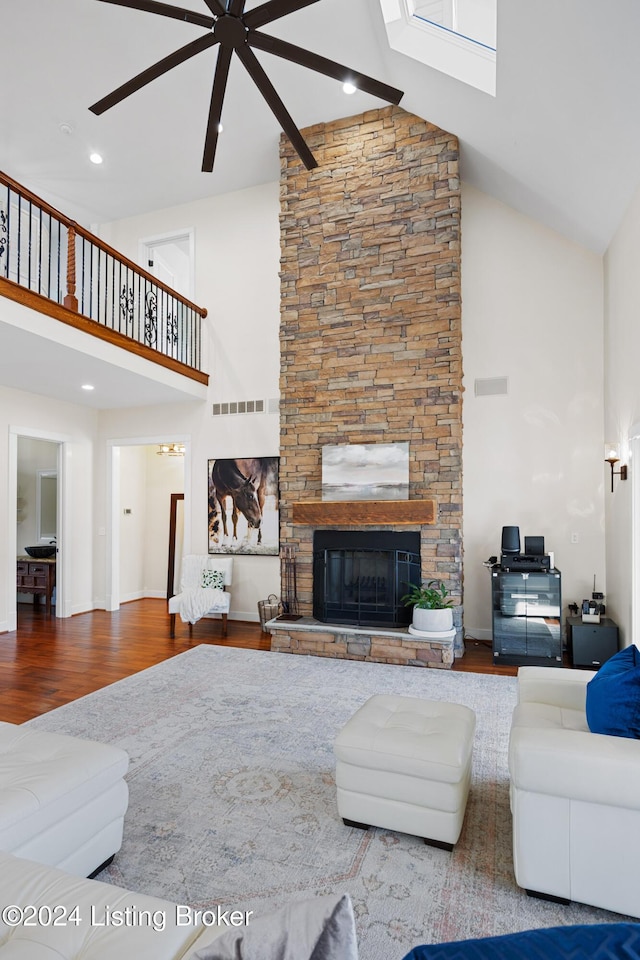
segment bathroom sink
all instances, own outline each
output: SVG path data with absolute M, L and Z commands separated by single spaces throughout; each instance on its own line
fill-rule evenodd
M 25 547 L 25 552 L 31 557 L 37 559 L 45 559 L 54 557 L 56 552 L 56 547 L 55 543 L 50 545 L 38 545 Z

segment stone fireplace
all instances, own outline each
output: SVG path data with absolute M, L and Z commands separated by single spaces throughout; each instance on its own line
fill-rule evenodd
M 411 531 L 419 536 L 421 580 L 442 579 L 455 602 L 456 652 L 461 656 L 462 549 L 460 243 L 460 195 L 457 138 L 395 106 L 307 129 L 304 134 L 320 165 L 307 172 L 287 140 L 281 140 L 281 413 L 280 508 L 282 545 L 295 550 L 299 611 L 307 619 L 313 615 L 313 538 L 316 530 Z M 324 444 L 409 442 L 409 500 L 353 505 L 321 503 L 321 452 Z M 348 657 L 349 640 L 330 650 L 332 640 L 324 639 L 327 648 L 299 650 Z M 386 658 L 363 653 L 357 637 L 352 655 L 368 659 Z M 287 649 L 284 623 L 275 648 Z M 393 662 L 432 662 L 414 655 Z

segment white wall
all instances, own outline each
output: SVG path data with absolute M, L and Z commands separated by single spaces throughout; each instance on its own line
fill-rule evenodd
M 635 195 L 605 255 L 605 438 L 608 443 L 619 444 L 621 462 L 629 464 L 630 481 L 621 482 L 616 478 L 614 495 L 607 484 L 606 496 L 608 611 L 619 625 L 623 643 L 639 642 L 638 626 L 632 624 L 632 591 L 639 588 L 632 582 L 632 493 L 635 466 L 629 462 L 629 440 L 632 428 L 640 422 L 640 378 L 638 374 L 638 358 L 640 354 L 640 326 L 638 319 L 640 308 L 640 271 L 638 267 L 638 252 L 640 248 L 640 189 Z
M 146 450 L 144 446 L 133 445 L 120 447 L 119 531 L 119 602 L 128 602 L 145 596 L 144 585 L 144 570 L 147 551 L 146 538 L 147 529 L 145 496 L 146 492 Z
M 279 268 L 279 184 L 273 183 L 107 225 L 101 229 L 102 238 L 133 259 L 137 259 L 139 238 L 195 228 L 196 281 L 195 301 L 210 311 L 204 323 L 203 366 L 211 376 L 207 402 L 102 412 L 100 416 L 100 451 L 102 476 L 106 477 L 106 447 L 111 440 L 154 436 L 165 440 L 188 439 L 189 484 L 185 489 L 185 550 L 207 553 L 208 496 L 207 461 L 216 458 L 275 456 L 279 454 L 279 422 L 277 414 L 239 415 L 213 418 L 212 402 L 275 398 L 279 396 L 279 333 L 280 311 Z M 258 620 L 257 602 L 272 593 L 280 594 L 278 557 L 236 557 L 230 616 L 237 619 Z M 105 479 L 98 492 L 100 525 L 108 526 Z M 106 543 L 99 546 L 96 557 L 101 583 L 105 584 Z
M 599 590 L 605 588 L 603 433 L 603 294 L 602 259 L 466 184 L 462 196 L 462 266 L 464 398 L 463 408 L 464 532 L 464 633 L 487 640 L 491 635 L 490 576 L 482 564 L 491 555 L 499 555 L 502 525 L 518 525 L 523 546 L 525 535 L 544 535 L 546 549 L 554 552 L 556 565 L 562 572 L 563 606 L 590 596 L 595 573 Z M 508 377 L 508 396 L 474 397 L 475 378 Z M 571 534 L 578 534 L 578 543 L 571 543 Z

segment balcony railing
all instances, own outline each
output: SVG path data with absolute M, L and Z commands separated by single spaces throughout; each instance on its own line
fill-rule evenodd
M 207 311 L 188 300 L 4 174 L 0 172 L 0 293 L 47 313 L 203 382 L 209 379 L 201 371 L 201 322 Z

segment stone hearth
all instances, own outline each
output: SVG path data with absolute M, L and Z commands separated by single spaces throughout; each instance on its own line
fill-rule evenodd
M 269 620 L 265 626 L 271 635 L 271 650 L 275 652 L 309 655 L 422 667 L 450 668 L 454 661 L 454 639 L 438 640 L 426 640 L 418 638 L 400 629 L 368 628 L 326 624 L 307 616 L 296 621 Z

